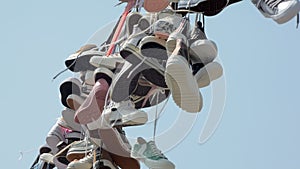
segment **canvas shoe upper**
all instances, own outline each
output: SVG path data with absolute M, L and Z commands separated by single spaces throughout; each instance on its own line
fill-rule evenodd
M 175 15 L 172 15 L 165 17 L 156 21 L 153 25 L 153 34 L 162 39 L 168 39 L 169 35 L 179 28 L 182 33 L 187 32 L 186 30 L 189 28 L 185 21 L 186 19 L 183 18 L 179 16 Z M 185 24 L 183 28 L 182 24 Z
M 199 91 L 197 82 L 193 75 L 188 61 L 187 48 L 185 44 L 185 39 L 178 35 L 183 35 L 180 33 L 172 33 L 168 40 L 167 44 L 169 52 L 173 51 L 172 52 L 167 61 L 165 73 L 165 79 L 166 83 L 172 94 L 173 99 L 176 104 L 183 110 L 193 113 L 200 112 L 201 108 L 202 110 L 203 102 L 202 96 Z M 175 46 L 173 42 L 173 41 L 175 41 Z M 175 49 L 170 50 L 174 47 Z M 177 39 L 176 41 L 172 39 Z
M 134 24 L 133 31 L 132 35 L 128 38 L 128 39 L 122 46 L 122 48 L 120 52 L 120 54 L 123 58 L 131 63 L 133 63 L 130 60 L 126 59 L 130 53 L 131 52 L 127 52 L 127 48 L 133 49 L 138 48 L 135 46 L 138 46 L 139 41 L 144 37 L 146 36 L 145 32 L 144 32 L 140 29 L 138 24 L 136 24 L 135 26 Z M 137 50 L 139 49 L 135 49 Z
M 60 98 L 61 102 L 65 107 L 70 108 L 72 108 L 68 105 L 67 101 L 67 97 L 72 94 L 80 95 L 81 93 L 81 91 L 82 85 L 80 80 L 76 78 L 71 77 L 66 79 L 60 84 L 59 90 L 60 92 Z
M 218 50 L 216 45 L 214 41 L 210 40 L 208 40 L 205 34 L 201 28 L 202 25 L 201 22 L 198 22 L 195 26 L 191 32 L 190 37 L 188 40 L 189 50 L 189 54 L 192 64 L 201 63 L 204 65 L 205 65 L 211 62 L 216 58 L 218 54 Z
M 282 24 L 287 22 L 290 20 L 299 13 L 300 9 L 300 4 L 298 0 L 252 0 L 252 1 L 259 10 L 265 17 L 270 18 L 271 18 L 279 24 Z
M 77 72 L 89 70 L 94 70 L 95 68 L 93 65 L 89 64 L 89 61 L 91 57 L 96 55 L 101 56 L 105 55 L 104 54 L 103 52 L 98 51 L 98 49 L 96 45 L 92 44 L 87 44 L 82 47 L 77 51 L 73 54 L 72 54 L 65 60 L 65 64 L 68 69 L 73 72 Z
M 198 85 L 199 88 L 202 88 L 208 86 L 212 81 L 217 79 L 221 77 L 223 74 L 223 69 L 221 65 L 217 62 L 213 62 L 209 63 L 200 69 L 194 76 L 196 78 Z
M 129 36 L 133 33 L 134 25 L 138 24 L 139 20 L 143 17 L 142 16 L 140 13 L 136 12 L 132 12 L 128 14 L 126 18 L 126 28 L 127 36 Z
M 104 56 L 94 56 L 90 59 L 89 63 L 96 67 L 100 68 L 101 67 L 105 67 L 112 70 L 113 68 L 114 70 L 117 66 L 117 64 L 125 63 L 124 62 L 125 60 L 118 54 L 113 54 L 115 55 L 111 55 L 107 57 L 106 56 L 102 57 Z
M 66 157 L 70 162 L 74 160 L 75 158 L 76 160 L 76 157 L 80 156 L 80 155 L 84 157 L 87 154 L 93 150 L 94 146 L 91 142 L 84 140 L 79 141 L 73 142 L 68 151 Z
M 141 110 L 135 109 L 135 107 L 131 100 L 126 100 L 128 101 L 123 101 L 119 103 L 117 103 L 111 102 L 105 109 L 103 113 L 106 118 L 112 126 L 131 126 L 142 125 L 146 123 L 148 119 L 147 113 Z
M 137 137 L 137 142 L 133 147 L 131 153 L 131 157 L 138 159 L 145 163 L 146 166 L 152 169 L 159 169 L 161 168 L 166 169 L 174 169 L 175 167 L 175 165 L 170 161 L 167 158 L 157 147 L 155 144 L 155 142 L 153 141 L 146 142 L 143 138 L 139 137 L 138 139 Z
M 54 155 L 50 153 L 44 153 L 40 155 L 40 160 L 45 161 L 43 162 L 54 164 L 53 159 L 54 159 Z
M 124 127 L 129 126 L 133 126 L 142 125 L 146 123 L 148 119 L 148 117 L 147 113 L 141 110 L 135 109 L 135 107 L 132 101 L 128 100 L 127 101 L 123 101 L 119 103 L 114 103 L 116 102 L 111 101 L 109 105 L 104 108 L 101 118 L 98 119 L 88 124 L 87 123 L 88 130 L 104 129 L 118 126 L 122 126 Z
M 90 169 L 93 165 L 93 154 L 90 154 L 85 157 L 77 161 L 72 161 L 72 162 L 68 164 L 67 169 Z
M 166 41 L 162 39 L 160 39 L 154 36 L 145 36 L 141 41 L 139 45 L 141 55 L 138 55 L 144 57 L 143 61 L 152 68 L 150 69 L 145 69 L 142 73 L 142 74 L 145 78 L 146 79 L 153 84 L 160 87 L 167 88 L 167 87 L 164 81 L 164 73 L 163 73 L 165 70 L 166 62 L 168 58 L 166 47 Z
M 107 92 L 108 92 L 109 84 L 106 79 L 99 79 L 93 87 L 91 91 L 88 96 L 76 112 L 74 118 L 75 122 L 79 123 L 80 124 L 86 124 L 98 119 L 101 115 L 102 110 L 104 105 Z

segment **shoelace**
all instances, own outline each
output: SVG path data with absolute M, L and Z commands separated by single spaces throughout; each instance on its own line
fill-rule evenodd
M 276 11 L 277 11 L 277 7 L 279 3 L 283 2 L 285 0 L 259 0 L 256 6 L 259 8 L 262 1 L 269 7 L 273 10 Z
M 157 147 L 158 146 L 156 146 L 154 141 L 149 141 L 148 144 L 150 147 L 153 154 L 153 156 L 157 156 L 158 157 L 167 159 L 164 155 Z
M 157 96 L 157 99 L 159 94 L 161 94 L 159 93 L 164 94 L 164 90 L 165 92 L 166 88 L 157 87 L 157 86 L 147 81 L 139 80 L 138 83 L 143 86 L 148 86 L 152 88 L 148 91 L 147 95 L 146 95 L 142 97 L 144 100 L 142 104 L 142 107 L 144 107 L 148 99 L 152 96 Z M 152 100 L 149 101 L 152 102 L 155 97 L 153 97 Z

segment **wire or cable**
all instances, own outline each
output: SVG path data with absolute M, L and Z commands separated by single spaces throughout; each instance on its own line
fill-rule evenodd
M 155 109 L 156 107 L 155 116 L 154 125 L 153 138 L 154 143 L 155 141 L 157 127 L 158 115 L 158 104 L 159 94 L 158 92 L 156 99 L 156 104 Z
M 37 150 L 38 149 L 30 149 L 32 150 L 23 151 L 19 151 L 20 155 L 18 159 L 19 161 L 23 159 L 25 153 L 30 153 Z
M 297 22 L 296 29 L 298 29 L 299 23 L 299 12 L 297 15 Z

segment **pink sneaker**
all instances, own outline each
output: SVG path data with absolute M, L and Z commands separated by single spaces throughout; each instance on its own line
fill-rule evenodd
M 159 12 L 163 10 L 170 4 L 169 0 L 145 0 L 144 3 L 144 9 L 149 12 Z
M 76 112 L 75 114 L 74 121 L 80 124 L 87 124 L 93 121 L 98 119 L 100 117 L 104 107 L 105 101 L 106 96 L 108 91 L 109 86 L 108 82 L 104 79 L 99 79 L 96 83 L 92 90 L 86 99 L 79 108 Z

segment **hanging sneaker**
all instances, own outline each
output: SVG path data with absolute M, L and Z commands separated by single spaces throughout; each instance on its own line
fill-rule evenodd
M 299 13 L 300 9 L 300 4 L 298 0 L 252 0 L 252 2 L 264 16 L 268 18 L 272 18 L 273 20 L 279 24 L 282 24 L 287 22 L 297 15 Z
M 71 94 L 75 94 L 80 96 L 81 93 L 82 83 L 79 79 L 73 77 L 69 77 L 62 82 L 59 87 L 60 95 L 60 97 L 59 95 L 62 104 L 67 108 L 73 108 L 68 104 L 67 100 L 67 97 L 71 95 Z
M 140 28 L 138 24 L 137 24 L 133 26 L 133 32 L 131 36 L 129 36 L 127 41 L 125 42 L 120 51 L 120 55 L 127 61 L 133 64 L 138 64 L 140 60 L 133 57 L 128 57 L 132 54 L 139 51 L 138 45 L 140 40 L 146 36 L 145 32 L 143 32 Z
M 67 169 L 91 169 L 93 165 L 93 154 L 91 153 L 85 157 L 81 159 L 76 161 L 72 161 L 72 162 L 68 164 Z
M 145 124 L 148 120 L 148 116 L 147 113 L 141 110 L 135 109 L 135 107 L 131 100 L 126 100 L 128 101 L 123 101 L 119 103 L 116 103 L 112 101 L 111 102 L 103 111 L 101 118 L 98 119 L 88 124 L 87 123 L 88 130 L 106 129 L 108 128 L 122 126 L 122 127 L 131 126 L 136 126 Z
M 133 33 L 134 25 L 138 24 L 139 20 L 143 17 L 142 16 L 140 13 L 136 12 L 132 12 L 128 14 L 126 18 L 126 30 L 127 36 L 129 36 Z
M 199 88 L 202 88 L 208 86 L 212 81 L 217 79 L 221 77 L 223 74 L 223 69 L 221 65 L 217 62 L 213 62 L 209 63 L 203 67 L 198 71 L 197 72 L 194 76 L 196 78 L 198 85 Z
M 66 157 L 69 162 L 73 161 L 78 158 L 82 158 L 87 154 L 93 150 L 94 146 L 91 142 L 84 140 L 80 140 L 82 141 L 77 141 L 72 143 L 72 144 L 68 150 L 67 155 L 66 153 Z
M 216 45 L 214 41 L 210 40 L 208 40 L 205 34 L 201 29 L 202 26 L 201 22 L 198 22 L 197 25 L 196 24 L 191 32 L 190 37 L 188 40 L 189 50 L 189 54 L 192 64 L 201 63 L 204 65 L 205 65 L 211 62 L 216 58 L 218 54 L 218 50 Z
M 179 36 L 174 35 L 174 36 L 180 38 L 176 42 L 176 46 L 173 52 L 169 50 L 175 45 L 168 44 L 168 50 L 173 53 L 169 57 L 167 61 L 166 67 L 165 76 L 166 83 L 170 90 L 174 101 L 182 110 L 193 113 L 200 112 L 201 108 L 202 110 L 203 102 L 202 96 L 199 91 L 196 79 L 193 75 L 191 68 L 189 66 L 188 60 L 187 49 L 184 43 L 186 41 Z M 172 42 L 173 40 L 169 40 L 167 41 Z M 174 37 L 172 35 L 169 37 Z
M 137 109 L 149 107 L 157 105 L 166 100 L 169 96 L 171 92 L 168 89 L 159 87 L 160 86 L 155 85 L 144 78 L 140 78 L 138 82 L 138 86 L 130 97 L 132 101 Z
M 138 139 L 137 137 L 137 142 L 133 147 L 131 153 L 131 157 L 141 160 L 146 166 L 152 169 L 175 169 L 175 165 L 170 161 L 167 158 L 156 146 L 154 142 L 154 141 L 145 142 L 147 141 L 140 137 Z
M 139 79 L 143 70 L 151 68 L 149 66 L 143 63 L 139 64 L 132 64 L 128 62 L 125 62 L 121 69 L 116 75 L 110 87 L 110 99 L 114 101 L 115 102 L 120 102 L 128 99 L 134 90 L 137 86 L 138 79 Z M 136 59 L 137 61 L 140 59 Z M 134 56 L 129 56 L 132 57 Z
M 175 10 L 179 9 L 178 12 L 178 13 L 182 13 L 184 14 L 188 12 L 191 13 L 201 13 L 206 16 L 213 16 L 218 14 L 222 11 L 228 6 L 235 3 L 242 1 L 243 0 L 180 0 L 177 5 L 174 3 L 171 4 L 172 8 Z
M 89 61 L 92 56 L 102 56 L 105 54 L 102 52 L 98 51 L 98 47 L 96 45 L 92 44 L 87 44 L 83 46 L 77 51 L 75 53 L 70 55 L 65 61 L 65 65 L 69 70 L 73 72 L 77 72 L 89 70 L 94 70 L 95 68 L 93 65 L 89 64 Z
M 153 36 L 145 36 L 141 41 L 139 46 L 140 50 L 140 52 L 144 58 L 144 62 L 150 66 L 152 67 L 143 71 L 142 74 L 145 78 L 146 79 L 153 84 L 160 87 L 167 88 L 164 78 L 164 73 L 165 69 L 166 61 L 168 58 L 166 49 L 165 44 L 166 46 L 166 41 Z
M 131 100 L 126 100 L 128 101 L 123 101 L 119 103 L 117 103 L 111 102 L 105 109 L 103 113 L 104 117 L 108 117 L 107 119 L 112 126 L 134 126 L 141 125 L 145 124 L 148 120 L 148 118 L 147 113 L 141 110 L 135 109 L 135 107 Z
M 104 56 L 95 56 L 91 57 L 90 61 L 88 62 L 92 65 L 98 68 L 105 67 L 111 70 L 115 69 L 119 63 L 120 64 L 121 64 L 125 62 L 125 60 L 118 54 L 113 54 L 108 57 Z
M 74 118 L 75 122 L 79 123 L 80 124 L 86 124 L 98 119 L 101 115 L 105 101 L 106 95 L 108 91 L 109 85 L 109 84 L 106 79 L 99 79 L 93 87 L 93 88 L 89 95 L 88 96 L 76 112 Z M 109 77 L 109 75 L 106 76 Z

